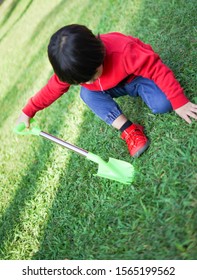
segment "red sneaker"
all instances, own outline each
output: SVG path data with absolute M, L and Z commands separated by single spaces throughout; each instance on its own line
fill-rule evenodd
M 136 124 L 132 124 L 132 125 L 123 131 L 121 135 L 121 138 L 126 141 L 130 154 L 134 157 L 138 157 L 147 149 L 149 145 L 149 141 L 148 139 L 143 132 L 144 128 L 140 125 Z

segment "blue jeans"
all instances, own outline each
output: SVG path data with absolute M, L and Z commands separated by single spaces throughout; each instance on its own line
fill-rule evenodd
M 140 96 L 147 106 L 151 109 L 154 114 L 161 113 L 165 113 L 171 111 L 172 109 L 171 103 L 167 100 L 166 96 L 160 89 L 152 80 L 139 76 L 129 83 L 127 83 L 122 86 L 117 86 L 108 90 L 102 91 L 91 91 L 83 87 L 81 87 L 80 95 L 82 99 L 93 112 L 100 118 L 108 124 L 111 125 L 117 117 L 118 117 L 123 113 L 118 104 L 113 99 L 118 97 L 128 95 L 132 97 Z

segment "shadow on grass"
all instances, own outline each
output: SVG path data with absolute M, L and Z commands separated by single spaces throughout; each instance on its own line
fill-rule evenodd
M 33 160 L 31 159 L 27 168 L 26 173 L 18 184 L 19 186 L 12 200 L 7 208 L 1 218 L 0 227 L 0 259 L 5 258 L 6 252 L 4 251 L 6 247 L 6 243 L 12 242 L 14 238 L 15 228 L 20 227 L 21 223 L 21 217 L 23 210 L 26 206 L 26 203 L 32 199 L 36 190 L 38 185 L 37 182 L 39 179 L 40 174 L 44 171 L 47 165 L 48 158 L 49 158 L 54 146 L 46 142 L 42 142 L 39 147 L 35 151 Z M 49 131 L 57 131 L 61 129 L 63 122 L 64 124 L 64 119 L 60 110 L 57 107 L 53 115 L 55 115 L 49 127 Z M 73 106 L 74 98 L 70 98 L 67 105 L 71 108 Z M 43 155 L 40 159 L 39 155 Z
M 14 238 L 15 228 L 19 226 L 20 227 L 21 220 L 20 217 L 27 202 L 32 199 L 37 188 L 37 181 L 41 172 L 45 170 L 45 167 L 53 146 L 48 143 L 44 142 L 40 144 L 40 146 L 35 152 L 35 161 L 30 161 L 29 165 L 26 172 L 27 175 L 24 176 L 19 184 L 19 187 L 14 196 L 13 199 L 1 218 L 0 229 L 0 257 L 5 257 L 6 253 L 5 251 L 6 243 L 11 243 Z M 46 52 L 46 46 L 42 45 L 35 55 L 34 55 L 29 63 L 26 68 L 16 82 L 6 93 L 4 98 L 0 102 L 1 111 L 4 113 L 0 115 L 0 120 L 1 126 L 6 120 L 9 116 L 9 112 L 15 110 L 13 109 L 17 106 L 17 102 L 21 95 L 22 89 L 20 88 L 22 83 L 23 85 L 25 80 L 26 82 L 25 86 L 30 87 L 30 84 L 28 84 L 28 79 L 32 84 L 32 75 L 34 76 L 34 81 L 40 75 L 39 70 L 31 75 L 31 69 L 34 69 L 42 54 Z M 57 131 L 61 128 L 64 121 L 61 110 L 57 109 L 54 113 L 53 121 L 49 127 L 49 131 Z M 6 17 L 5 23 L 14 11 L 19 1 L 15 1 L 11 7 Z M 20 20 L 27 11 L 33 1 L 30 1 L 19 17 L 15 23 Z M 68 107 L 72 107 L 72 104 L 75 100 L 71 97 L 68 102 Z M 44 156 L 42 159 L 37 161 L 36 155 L 42 154 L 43 152 Z M 47 16 L 49 21 L 51 20 L 48 16 L 54 16 L 54 12 L 58 10 L 54 7 L 54 11 Z M 57 9 L 61 9 L 60 5 Z M 31 42 L 34 38 L 31 38 Z M 5 36 L 9 35 L 7 33 Z M 41 28 L 41 25 L 38 27 Z
M 63 9 L 68 1 L 62 0 L 59 4 L 54 7 L 52 11 L 51 11 L 46 15 L 44 16 L 35 29 L 33 34 L 32 35 L 30 39 L 27 43 L 27 44 L 31 45 L 32 40 L 33 41 L 42 34 L 44 26 L 45 27 L 46 27 L 50 26 L 50 22 L 54 20 L 56 15 Z
M 19 3 L 19 2 L 20 1 L 16 0 L 14 1 L 10 4 L 10 5 L 8 10 L 4 17 L 3 21 L 1 22 L 0 26 L 4 25 L 9 19 L 15 10 L 17 6 Z
M 14 27 L 25 14 L 26 13 L 33 2 L 33 0 L 30 0 L 27 4 L 24 9 L 18 17 L 10 27 L 8 31 L 3 34 L 0 38 L 0 42 L 7 36 L 12 29 L 12 27 Z M 2 27 L 7 22 L 16 8 L 19 2 L 20 1 L 16 1 L 12 3 L 10 8 L 8 12 L 5 16 L 5 18 L 1 25 Z
M 46 46 L 42 46 L 38 51 L 33 57 L 18 79 L 15 83 L 5 94 L 4 98 L 1 99 L 0 103 L 1 111 L 4 113 L 0 115 L 0 128 L 9 116 L 10 115 L 9 113 L 10 111 L 14 111 L 15 107 L 18 106 L 17 102 L 20 98 L 23 91 L 24 91 L 28 88 L 30 88 L 30 83 L 32 83 L 32 77 L 33 75 L 35 81 L 39 76 L 40 72 L 38 71 L 31 73 L 32 70 L 38 62 L 38 60 L 46 51 Z

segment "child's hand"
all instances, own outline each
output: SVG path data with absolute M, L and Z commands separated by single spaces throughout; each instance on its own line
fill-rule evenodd
M 20 123 L 24 122 L 27 129 L 28 128 L 30 127 L 30 120 L 31 118 L 24 113 L 22 112 L 18 118 L 16 122 L 16 126 L 17 125 Z
M 191 121 L 190 117 L 196 119 L 197 121 L 197 105 L 193 103 L 189 102 L 175 110 L 176 113 L 188 123 L 189 123 L 190 125 Z

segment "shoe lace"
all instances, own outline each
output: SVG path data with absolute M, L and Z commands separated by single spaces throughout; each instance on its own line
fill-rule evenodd
M 140 141 L 144 141 L 146 139 L 145 134 L 144 136 L 140 129 L 136 128 L 133 130 L 131 131 L 133 132 L 127 133 L 126 131 L 126 134 L 125 139 L 127 144 L 129 144 L 129 146 L 134 145 L 132 146 L 136 146 L 138 145 Z

